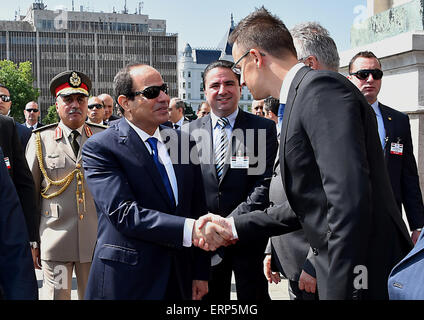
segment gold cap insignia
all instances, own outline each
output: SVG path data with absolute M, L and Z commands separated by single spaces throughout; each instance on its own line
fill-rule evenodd
M 76 72 L 72 72 L 72 73 L 69 79 L 69 84 L 73 87 L 79 87 L 81 84 L 81 79 Z

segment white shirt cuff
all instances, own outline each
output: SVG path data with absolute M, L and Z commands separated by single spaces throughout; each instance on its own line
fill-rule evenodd
M 190 218 L 186 218 L 184 223 L 183 242 L 183 246 L 186 247 L 191 247 L 192 245 L 192 234 L 195 220 Z
M 232 228 L 233 238 L 234 239 L 238 239 L 238 235 L 236 230 L 234 221 L 234 217 L 232 217 L 228 218 L 228 219 L 230 223 Z

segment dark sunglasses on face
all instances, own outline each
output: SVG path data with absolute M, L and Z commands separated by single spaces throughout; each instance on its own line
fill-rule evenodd
M 0 95 L 1 100 L 4 102 L 10 102 L 11 100 L 10 96 L 4 95 Z
M 32 112 L 36 113 L 40 110 L 36 109 L 26 109 L 24 110 L 30 113 Z
M 360 80 L 364 80 L 368 79 L 369 75 L 371 74 L 374 80 L 379 80 L 381 79 L 383 75 L 383 71 L 379 69 L 364 69 L 362 70 L 358 70 L 358 71 L 354 73 L 350 73 L 350 75 L 354 75 L 355 76 Z
M 160 91 L 162 91 L 166 94 L 168 93 L 168 89 L 167 84 L 166 85 L 165 83 L 160 86 L 151 86 L 141 91 L 134 92 L 135 97 L 136 96 L 141 94 L 142 95 L 146 98 L 149 99 L 153 99 L 157 98 L 160 94 Z
M 102 109 L 103 107 L 103 105 L 101 104 L 92 104 L 88 105 L 88 108 L 91 109 L 95 108 L 98 109 Z

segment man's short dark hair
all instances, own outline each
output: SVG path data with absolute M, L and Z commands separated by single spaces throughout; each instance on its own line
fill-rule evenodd
M 0 88 L 2 88 L 7 89 L 10 93 L 10 89 L 5 85 L 1 83 L 0 84 Z
M 280 105 L 279 101 L 280 100 L 273 97 L 269 97 L 265 99 L 264 100 L 264 109 L 267 111 L 272 111 L 277 117 L 278 113 L 278 110 Z
M 262 6 L 262 7 L 256 10 L 240 21 L 236 27 L 230 35 L 229 40 L 231 44 L 235 43 L 242 48 L 246 50 L 256 47 L 262 49 L 274 57 L 278 57 L 285 56 L 289 53 L 295 56 L 297 56 L 292 37 L 282 20 L 272 14 Z
M 116 104 L 118 105 L 120 110 L 123 115 L 125 110 L 119 105 L 118 100 L 118 96 L 122 95 L 126 96 L 129 100 L 134 100 L 135 96 L 133 86 L 133 80 L 130 74 L 131 69 L 139 66 L 143 66 L 146 64 L 136 63 L 132 63 L 134 64 L 129 64 L 122 69 L 118 71 L 114 78 L 113 83 L 113 87 L 115 99 Z
M 203 75 L 203 87 L 206 88 L 205 84 L 205 80 L 208 73 L 210 71 L 215 68 L 226 68 L 231 70 L 232 71 L 233 62 L 232 62 L 225 60 L 218 60 L 209 64 L 205 69 Z M 240 75 L 237 74 L 233 72 L 233 73 L 236 77 L 238 81 L 239 86 L 240 84 Z
M 175 102 L 175 108 L 178 109 L 182 109 L 183 113 L 183 115 L 185 114 L 185 110 L 186 106 L 183 100 L 182 100 L 178 98 L 174 98 Z
M 354 63 L 356 59 L 360 57 L 365 58 L 375 58 L 378 62 L 381 69 L 381 64 L 380 60 L 376 57 L 374 53 L 370 51 L 362 51 L 360 52 L 359 52 L 350 60 L 349 65 L 349 73 L 351 72 L 353 63 Z

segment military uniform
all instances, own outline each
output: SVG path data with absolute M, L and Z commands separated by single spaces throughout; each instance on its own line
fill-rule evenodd
M 61 121 L 59 123 L 48 125 L 34 131 L 28 144 L 26 152 L 26 158 L 33 176 L 38 197 L 41 219 L 39 228 L 40 238 L 40 249 L 44 279 L 43 297 L 49 299 L 70 299 L 72 273 L 74 265 L 78 283 L 78 297 L 83 297 L 96 241 L 97 231 L 97 214 L 92 196 L 86 185 L 83 174 L 81 150 L 84 143 L 92 135 L 105 129 L 105 126 L 85 122 L 80 128 L 76 129 L 79 133 L 77 140 L 80 149 L 76 156 L 71 144 L 70 134 L 72 130 Z M 64 271 L 63 266 L 65 266 L 69 275 L 60 274 Z M 64 88 L 68 94 L 74 94 L 68 88 Z

